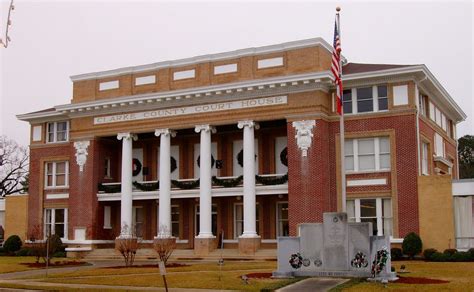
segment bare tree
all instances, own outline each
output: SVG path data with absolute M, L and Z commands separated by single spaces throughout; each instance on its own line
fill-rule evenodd
M 122 228 L 121 235 L 127 235 L 125 236 L 120 236 L 116 238 L 115 243 L 115 249 L 120 252 L 124 259 L 125 265 L 127 267 L 133 266 L 133 265 L 137 251 L 139 248 L 139 241 L 136 235 L 134 226 L 130 228 L 127 224 L 124 224 Z
M 176 238 L 167 236 L 168 232 L 167 227 L 164 225 L 160 225 L 159 230 L 160 231 L 158 236 L 155 240 L 154 243 L 154 248 L 156 252 L 157 252 L 160 259 L 165 265 L 172 254 L 176 247 Z
M 5 136 L 0 136 L 0 196 L 3 197 L 10 194 L 27 191 L 28 185 L 27 180 L 29 161 L 29 153 L 28 148 L 19 145 L 16 141 L 9 139 Z

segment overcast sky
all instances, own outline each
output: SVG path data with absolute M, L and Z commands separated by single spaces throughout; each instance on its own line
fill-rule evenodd
M 12 16 L 11 43 L 7 49 L 0 48 L 1 75 L 0 82 L 0 134 L 5 134 L 26 146 L 29 141 L 29 124 L 17 120 L 14 115 L 44 109 L 55 105 L 69 103 L 72 96 L 72 83 L 68 76 L 78 74 L 221 52 L 321 36 L 331 44 L 333 35 L 335 7 L 341 4 L 342 50 L 349 62 L 409 64 L 425 63 L 469 117 L 458 126 L 458 135 L 474 134 L 473 71 L 473 7 L 472 1 L 420 2 L 370 2 L 350 1 L 328 2 L 212 2 L 60 1 L 27 1 L 15 0 L 16 8 Z M 0 0 L 1 5 L 0 28 L 3 34 L 5 27 L 5 15 L 9 0 Z

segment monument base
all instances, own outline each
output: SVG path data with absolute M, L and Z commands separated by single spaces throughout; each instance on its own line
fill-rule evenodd
M 211 252 L 217 248 L 217 243 L 218 243 L 215 237 L 203 238 L 195 237 L 194 242 L 194 254 L 198 256 L 207 256 Z
M 262 237 L 259 236 L 255 237 L 239 237 L 238 242 L 239 254 L 244 255 L 253 255 L 260 248 L 261 242 L 261 238 Z

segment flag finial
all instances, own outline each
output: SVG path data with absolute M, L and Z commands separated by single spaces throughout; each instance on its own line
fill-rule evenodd
M 338 12 L 342 9 L 338 6 L 336 8 L 337 13 Z

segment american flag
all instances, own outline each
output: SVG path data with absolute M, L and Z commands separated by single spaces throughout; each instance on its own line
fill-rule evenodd
M 342 95 L 343 89 L 341 75 L 342 68 L 341 67 L 341 47 L 339 29 L 338 16 L 336 16 L 334 35 L 333 49 L 331 70 L 334 76 L 336 88 L 336 96 L 337 112 L 342 115 Z

